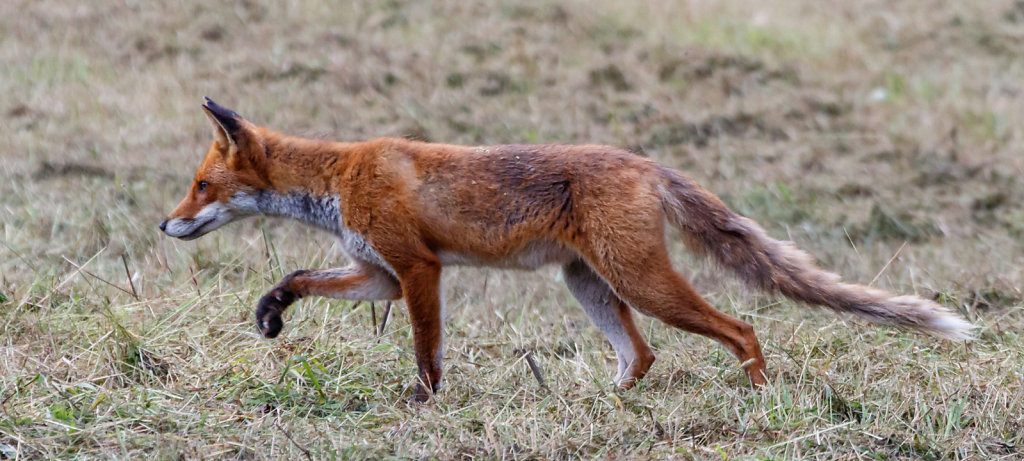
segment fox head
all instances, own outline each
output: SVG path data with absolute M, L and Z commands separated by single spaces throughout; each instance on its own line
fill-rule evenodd
M 261 130 L 234 112 L 206 98 L 202 108 L 212 124 L 214 139 L 200 167 L 186 196 L 160 225 L 160 229 L 170 236 L 186 240 L 195 239 L 228 223 L 243 217 L 255 214 L 257 210 L 256 198 L 259 192 L 269 187 L 264 163 L 267 162 Z

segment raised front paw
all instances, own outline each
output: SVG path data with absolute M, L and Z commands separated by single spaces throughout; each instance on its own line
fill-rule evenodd
M 294 293 L 285 290 L 281 288 L 275 288 L 262 297 L 258 303 L 256 311 L 256 325 L 260 332 L 267 338 L 275 338 L 280 332 L 283 327 L 283 323 L 281 315 L 289 305 L 295 301 L 296 297 Z

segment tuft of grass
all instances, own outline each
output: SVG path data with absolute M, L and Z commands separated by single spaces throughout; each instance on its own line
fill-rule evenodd
M 872 208 L 867 221 L 852 229 L 851 235 L 864 242 L 870 242 L 877 239 L 889 239 L 899 241 L 906 241 L 914 243 L 919 243 L 931 237 L 941 235 L 940 231 L 932 224 L 925 220 L 916 219 L 906 213 L 894 213 L 883 209 L 880 205 L 876 204 Z

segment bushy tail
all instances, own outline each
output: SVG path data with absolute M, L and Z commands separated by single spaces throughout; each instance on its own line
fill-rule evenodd
M 810 304 L 828 307 L 836 311 L 848 312 L 875 322 L 913 329 L 938 337 L 953 340 L 970 340 L 975 327 L 956 313 L 931 301 L 915 296 L 899 296 L 866 286 L 841 282 L 839 276 L 818 268 L 810 256 L 796 247 L 792 242 L 774 240 L 754 221 L 734 213 L 718 198 L 691 180 L 671 170 L 664 169 L 666 191 L 662 191 L 662 203 L 669 221 L 681 231 L 688 247 L 694 252 L 710 255 L 720 264 L 732 270 L 748 283 L 762 290 L 781 293 L 787 297 Z

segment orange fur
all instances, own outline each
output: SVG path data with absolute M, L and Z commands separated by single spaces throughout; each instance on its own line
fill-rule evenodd
M 630 307 L 674 326 L 718 340 L 743 362 L 752 385 L 765 384 L 765 361 L 751 325 L 710 307 L 671 266 L 664 239 L 666 221 L 680 229 L 690 248 L 709 255 L 758 288 L 876 320 L 951 338 L 968 338 L 971 325 L 945 309 L 917 297 L 898 297 L 866 287 L 840 283 L 837 277 L 821 270 L 791 244 L 770 239 L 755 222 L 732 213 L 720 200 L 689 179 L 650 160 L 613 147 L 592 145 L 513 145 L 474 147 L 416 142 L 387 138 L 351 144 L 293 138 L 254 125 L 207 99 L 204 109 L 214 125 L 215 138 L 187 196 L 161 225 L 169 235 L 192 239 L 245 215 L 264 214 L 294 217 L 337 234 L 354 261 L 348 268 L 293 272 L 259 301 L 256 323 L 266 336 L 275 337 L 282 327 L 281 314 L 292 301 L 308 294 L 348 299 L 406 299 L 411 318 L 420 382 L 415 397 L 422 401 L 439 388 L 442 373 L 440 275 L 445 263 L 528 268 L 561 263 L 571 290 L 612 343 L 620 360 L 619 384 L 626 389 L 645 375 L 655 358 L 633 321 Z

